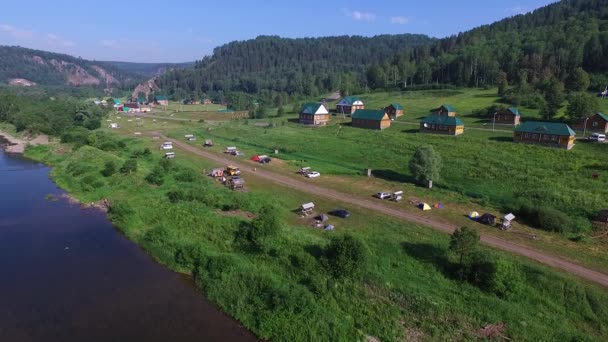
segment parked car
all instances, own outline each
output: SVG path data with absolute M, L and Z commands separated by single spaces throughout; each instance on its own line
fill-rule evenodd
M 385 192 L 379 192 L 376 194 L 374 196 L 380 199 L 385 200 L 383 199 L 388 199 L 392 197 L 392 194 L 389 192 L 383 191 Z
M 266 164 L 270 163 L 272 159 L 268 157 L 264 158 L 263 158 L 258 161 L 262 164 Z
M 320 177 L 320 173 L 316 171 L 313 171 L 306 174 L 307 179 L 308 178 L 316 178 Z
M 347 218 L 351 215 L 350 214 L 347 210 L 343 209 L 337 209 L 329 212 L 330 215 L 335 216 L 342 218 Z
M 601 142 L 605 142 L 606 140 L 606 136 L 607 135 L 598 133 L 594 133 L 589 136 L 589 140 L 594 141 Z

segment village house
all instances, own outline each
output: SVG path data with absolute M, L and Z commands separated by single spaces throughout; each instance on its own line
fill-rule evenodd
M 430 133 L 439 134 L 452 135 L 456 136 L 464 133 L 464 123 L 458 118 L 449 116 L 430 115 L 420 122 L 420 133 Z
M 336 106 L 337 113 L 342 114 L 353 114 L 356 110 L 360 110 L 365 109 L 364 102 L 357 96 L 348 96 L 340 100 Z
M 498 111 L 494 115 L 494 123 L 499 124 L 518 125 L 520 122 L 520 114 L 517 108 L 511 106 L 510 108 Z
M 168 105 L 169 102 L 167 97 L 165 96 L 155 96 L 154 101 L 155 99 L 155 104 L 162 105 Z
M 517 127 L 514 133 L 514 142 L 520 143 L 535 144 L 552 147 L 570 149 L 574 146 L 575 133 L 566 123 L 538 122 L 534 122 L 526 122 Z
M 303 107 L 299 115 L 299 121 L 301 124 L 314 125 L 326 125 L 329 120 L 329 112 L 325 106 L 325 105 L 318 103 L 306 103 Z
M 448 104 L 445 104 L 437 108 L 430 111 L 435 115 L 440 116 L 444 116 L 455 117 L 456 115 L 456 111 L 454 107 Z
M 598 112 L 592 116 L 587 119 L 581 119 L 578 124 L 574 124 L 572 128 L 575 129 L 583 130 L 586 122 L 586 131 L 600 133 L 608 133 L 608 116 L 602 113 Z
M 213 104 L 212 103 L 212 101 L 210 99 L 206 98 L 202 100 L 201 103 L 205 105 Z
M 131 102 L 132 103 L 125 103 L 123 106 L 123 112 L 136 113 L 137 113 L 141 112 L 139 104 Z
M 355 127 L 361 128 L 376 129 L 381 130 L 390 127 L 391 121 L 388 115 L 384 110 L 370 110 L 360 109 L 355 111 L 352 115 L 352 126 Z
M 399 117 L 403 115 L 404 113 L 403 107 L 399 104 L 397 103 L 393 103 L 383 109 L 385 110 L 391 120 L 394 120 Z
M 148 102 L 146 100 L 144 97 L 138 97 L 136 102 L 141 105 L 142 105 Z

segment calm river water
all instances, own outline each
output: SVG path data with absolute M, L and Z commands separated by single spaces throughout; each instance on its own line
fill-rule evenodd
M 0 151 L 0 341 L 255 341 L 253 335 L 207 301 L 187 277 L 172 272 L 155 262 L 135 245 L 115 230 L 103 213 L 79 208 L 64 201 L 49 201 L 44 198 L 49 194 L 59 195 L 63 193 L 48 177 L 49 167 L 18 157 L 9 156 Z

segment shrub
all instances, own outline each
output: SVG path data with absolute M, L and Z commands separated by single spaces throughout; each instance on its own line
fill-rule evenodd
M 130 204 L 124 201 L 118 200 L 111 200 L 109 208 L 108 213 L 111 219 L 118 221 L 123 221 L 130 216 L 134 214 L 134 211 Z
M 489 283 L 491 292 L 492 292 L 498 296 L 505 298 L 518 293 L 524 285 L 524 278 L 522 273 L 517 265 L 503 258 L 500 258 L 494 262 L 493 272 Z
M 190 168 L 184 168 L 174 176 L 175 180 L 182 182 L 189 183 L 194 182 L 198 177 L 198 173 L 194 170 Z
M 86 191 L 91 191 L 102 187 L 105 185 L 103 181 L 92 175 L 86 175 L 81 181 L 81 188 Z
M 104 168 L 101 172 L 101 174 L 105 177 L 109 177 L 116 173 L 116 165 L 114 161 L 109 161 L 105 163 Z
M 91 170 L 91 167 L 88 165 L 78 161 L 71 161 L 66 167 L 66 172 L 71 175 L 76 177 L 81 175 Z
M 121 173 L 127 175 L 133 172 L 136 172 L 138 167 L 138 164 L 136 159 L 132 158 L 130 158 L 124 163 L 120 170 Z
M 367 252 L 364 243 L 358 239 L 350 235 L 346 235 L 339 237 L 333 237 L 325 250 L 323 258 L 323 263 L 331 274 L 337 278 L 356 278 L 361 275 L 365 267 L 365 263 L 367 258 Z
M 253 247 L 259 250 L 265 250 L 269 240 L 276 236 L 282 227 L 282 223 L 276 208 L 269 206 L 263 206 L 259 214 L 248 226 L 248 230 L 246 235 L 247 239 Z
M 154 170 L 145 177 L 145 179 L 148 183 L 159 186 L 163 184 L 164 182 L 164 176 L 162 170 L 158 168 L 155 168 Z
M 188 270 L 192 271 L 201 264 L 204 256 L 204 250 L 200 246 L 192 244 L 182 246 L 178 247 L 175 253 L 175 262 L 181 267 Z

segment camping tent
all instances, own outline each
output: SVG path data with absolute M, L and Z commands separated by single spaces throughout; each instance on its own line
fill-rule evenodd
M 481 215 L 477 212 L 475 211 L 471 211 L 473 212 L 470 212 L 468 216 L 470 219 L 474 219 L 474 220 L 476 219 Z
M 318 216 L 317 215 L 316 219 L 322 222 L 328 221 L 329 219 L 328 215 L 322 214 Z
M 443 208 L 443 204 L 441 203 L 435 203 L 434 206 L 434 208 L 438 209 L 442 209 Z
M 478 218 L 478 222 L 483 223 L 481 224 L 494 225 L 496 222 L 496 216 L 493 215 L 488 213 L 485 213 Z
M 422 203 L 418 205 L 418 208 L 424 211 L 431 210 L 431 207 L 426 203 Z
M 251 157 L 251 160 L 254 161 L 259 162 L 260 160 L 259 156 L 257 155 L 253 155 L 255 156 Z

